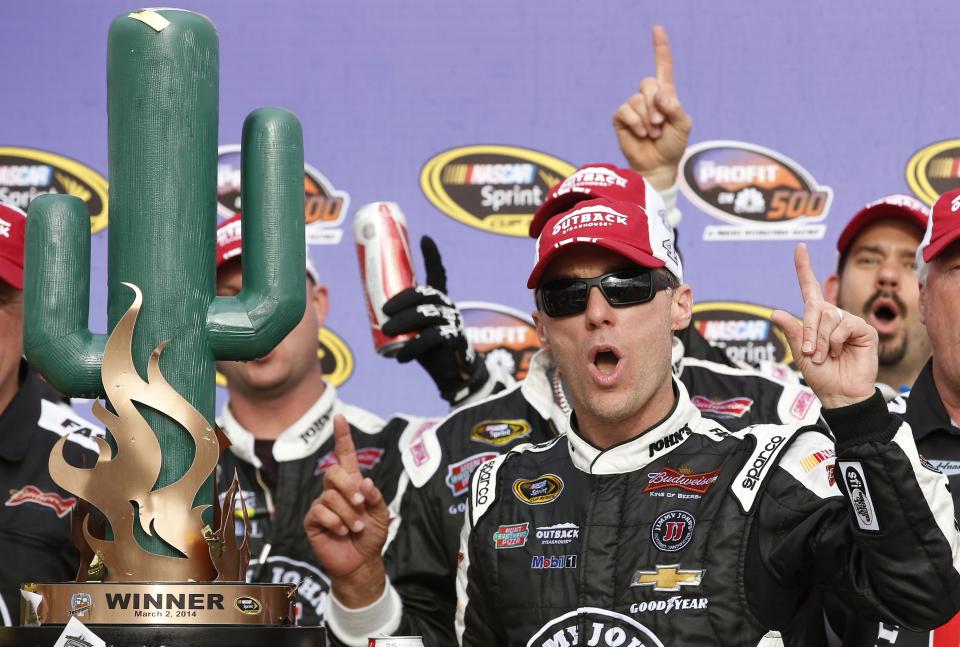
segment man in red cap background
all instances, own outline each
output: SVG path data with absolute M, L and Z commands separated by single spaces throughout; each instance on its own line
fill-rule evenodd
M 877 330 L 880 338 L 878 381 L 891 387 L 885 394 L 890 399 L 901 389 L 912 385 L 930 354 L 930 343 L 919 314 L 919 286 L 916 275 L 916 252 L 927 224 L 929 211 L 923 203 L 907 195 L 890 195 L 868 204 L 855 215 L 841 233 L 837 245 L 839 256 L 837 270 L 824 281 L 824 296 L 830 302 L 861 316 Z
M 79 555 L 70 538 L 70 514 L 78 501 L 53 482 L 48 471 L 48 458 L 55 443 L 64 435 L 69 439 L 64 448 L 64 457 L 76 467 L 92 467 L 97 459 L 97 446 L 91 435 L 104 436 L 103 431 L 77 415 L 59 394 L 33 371 L 22 356 L 23 276 L 26 214 L 14 207 L 0 203 L 0 503 L 0 556 L 0 625 L 15 625 L 19 623 L 20 598 L 19 589 L 22 583 L 36 581 L 72 581 L 77 575 Z

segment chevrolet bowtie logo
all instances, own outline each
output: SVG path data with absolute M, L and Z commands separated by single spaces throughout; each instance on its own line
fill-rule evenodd
M 696 586 L 700 585 L 704 571 L 680 569 L 678 564 L 673 565 L 657 566 L 655 571 L 646 571 L 638 570 L 634 575 L 631 586 L 653 586 L 655 591 L 672 592 L 680 591 L 682 586 Z

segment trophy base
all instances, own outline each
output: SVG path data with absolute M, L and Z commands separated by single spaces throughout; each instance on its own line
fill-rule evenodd
M 272 647 L 325 647 L 325 630 L 321 627 L 241 626 L 204 625 L 182 626 L 159 625 L 120 626 L 116 625 L 97 625 L 88 628 L 106 642 L 107 647 L 161 647 L 173 645 L 180 647 L 220 647 L 227 645 L 234 647 L 261 647 L 266 644 Z M 63 631 L 63 626 L 0 628 L 0 647 L 51 647 Z

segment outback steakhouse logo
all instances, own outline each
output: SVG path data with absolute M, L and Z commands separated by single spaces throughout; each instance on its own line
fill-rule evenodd
M 522 148 L 498 145 L 477 145 L 451 149 L 437 155 L 427 162 L 421 172 L 420 181 L 423 192 L 434 206 L 460 222 L 493 233 L 521 237 L 526 237 L 534 213 L 543 202 L 553 186 L 575 171 L 575 167 L 566 162 L 541 152 Z
M 693 324 L 701 335 L 713 345 L 723 349 L 731 360 L 757 366 L 764 362 L 789 364 L 794 360 L 784 332 L 769 320 L 772 309 L 754 304 L 735 302 L 707 302 L 693 305 Z
M 11 147 L 0 147 L 0 203 L 13 205 L 27 212 L 30 202 L 40 195 L 53 194 L 74 195 L 86 203 L 91 219 L 91 233 L 96 233 L 106 227 L 108 222 L 108 182 L 101 174 L 74 160 L 52 153 L 35 149 Z
M 347 192 L 336 189 L 317 169 L 305 163 L 304 170 L 305 213 L 305 235 L 307 244 L 339 244 L 343 234 L 341 227 L 348 211 L 350 198 Z M 219 147 L 217 188 L 218 196 L 218 213 L 225 218 L 229 218 L 242 210 L 241 201 L 241 182 L 240 145 L 228 145 Z
M 528 372 L 530 360 L 540 347 L 539 339 L 531 317 L 527 314 L 509 307 L 483 302 L 461 302 L 457 304 L 462 314 L 466 335 L 477 352 L 484 356 L 488 366 L 498 366 L 513 375 L 516 380 L 522 380 Z
M 517 498 L 528 505 L 542 505 L 554 501 L 562 492 L 564 484 L 561 478 L 553 474 L 547 474 L 531 479 L 517 479 L 513 485 L 513 490 Z
M 689 147 L 682 162 L 681 188 L 691 201 L 712 216 L 731 224 L 724 226 L 708 226 L 704 232 L 704 240 L 777 239 L 821 239 L 825 231 L 823 220 L 827 217 L 833 196 L 832 188 L 820 185 L 798 162 L 770 149 L 739 141 L 708 141 Z
M 905 173 L 907 182 L 912 191 L 927 204 L 932 206 L 941 194 L 960 187 L 960 139 L 943 140 L 929 145 L 915 153 L 908 162 Z
M 319 346 L 317 354 L 326 381 L 335 386 L 340 386 L 350 378 L 354 369 L 354 359 L 351 351 L 344 341 L 335 333 L 326 328 L 321 328 L 318 334 Z M 227 385 L 227 379 L 221 372 L 216 372 L 216 385 L 225 389 Z

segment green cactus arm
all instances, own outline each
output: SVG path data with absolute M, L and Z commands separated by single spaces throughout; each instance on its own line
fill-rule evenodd
M 100 372 L 107 335 L 91 333 L 88 327 L 90 283 L 90 221 L 87 207 L 81 199 L 72 196 L 44 195 L 35 199 L 29 206 L 26 239 L 24 299 L 24 353 L 33 367 L 61 392 L 70 397 L 97 397 L 103 394 Z
M 242 238 L 243 284 L 241 292 L 236 297 L 216 297 L 211 303 L 206 317 L 209 346 L 217 360 L 238 360 L 253 359 L 265 355 L 294 328 L 303 316 L 305 305 L 305 271 L 303 158 L 302 132 L 299 122 L 293 114 L 277 108 L 262 108 L 251 113 L 244 122 L 241 153 L 242 177 Z

